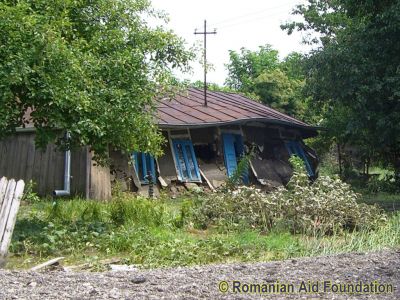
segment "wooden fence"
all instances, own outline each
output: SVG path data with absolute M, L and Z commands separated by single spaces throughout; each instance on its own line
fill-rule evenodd
M 22 179 L 27 183 L 32 179 L 35 183 L 35 191 L 41 196 L 51 195 L 54 190 L 63 189 L 64 173 L 64 162 L 65 156 L 63 151 L 57 151 L 55 144 L 49 144 L 45 149 L 38 149 L 35 145 L 35 132 L 21 132 L 7 138 L 0 140 L 0 177 L 4 176 L 8 178 L 17 178 Z M 71 156 L 71 194 L 76 195 L 85 196 L 86 184 L 87 148 L 83 147 L 72 151 Z
M 21 178 L 27 183 L 31 180 L 35 183 L 34 190 L 40 196 L 51 196 L 54 190 L 58 190 L 63 189 L 65 162 L 65 155 L 63 151 L 59 151 L 54 144 L 50 144 L 44 149 L 38 149 L 35 145 L 35 132 L 20 132 L 7 138 L 0 140 L 0 177 L 15 178 Z M 89 146 L 71 150 L 71 196 L 78 196 L 101 200 L 110 199 L 111 193 L 110 172 L 109 168 L 98 166 L 92 159 L 92 154 L 89 150 Z
M 8 181 L 6 177 L 2 177 L 0 181 L 0 266 L 4 260 L 4 259 L 7 254 L 15 224 L 18 211 L 20 203 L 23 193 L 25 184 L 23 180 L 19 180 L 17 183 L 14 179 L 9 180 Z

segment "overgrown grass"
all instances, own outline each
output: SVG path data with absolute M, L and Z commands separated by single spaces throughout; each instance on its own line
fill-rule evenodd
M 261 232 L 259 228 L 224 229 L 217 226 L 210 226 L 204 230 L 194 229 L 189 211 L 197 200 L 186 197 L 178 200 L 148 200 L 141 198 L 126 198 L 107 203 L 76 199 L 70 200 L 60 200 L 55 203 L 48 201 L 26 204 L 21 207 L 14 233 L 8 267 L 29 267 L 41 261 L 57 256 L 66 256 L 65 264 L 74 265 L 88 262 L 94 265 L 106 258 L 120 258 L 123 263 L 134 264 L 144 267 L 186 266 L 192 265 L 241 261 L 265 261 L 291 258 L 296 257 L 354 251 L 367 251 L 400 246 L 400 214 L 392 215 L 387 223 L 374 230 L 348 232 L 344 235 L 319 236 L 307 236 L 289 233 L 283 228 L 276 228 L 267 232 Z
M 13 238 L 13 242 L 10 250 L 13 254 L 10 266 L 26 267 L 49 257 L 62 255 L 68 257 L 67 263 L 75 264 L 117 256 L 123 258 L 125 263 L 136 264 L 146 267 L 187 265 L 234 261 L 245 261 L 286 258 L 285 250 L 299 244 L 298 238 L 287 234 L 276 234 L 262 235 L 255 231 L 249 231 L 238 233 L 221 233 L 214 229 L 202 230 L 196 230 L 192 228 L 182 228 L 182 223 L 178 221 L 182 216 L 178 211 L 169 209 L 169 205 L 164 202 L 133 198 L 128 200 L 105 203 L 77 199 L 66 201 L 59 201 L 55 203 L 43 202 L 21 207 Z M 176 208 L 177 204 L 173 202 L 171 206 Z M 182 201 L 180 205 L 184 206 L 186 202 Z
M 400 213 L 398 212 L 392 215 L 386 224 L 373 231 L 369 230 L 362 230 L 357 232 L 349 233 L 343 236 L 337 235 L 326 237 L 303 237 L 302 243 L 306 249 L 306 255 L 325 255 L 346 252 L 363 252 L 377 250 L 381 250 L 387 248 L 400 248 Z
M 112 202 L 101 202 L 78 199 L 53 201 L 49 200 L 41 201 L 31 192 L 24 200 L 18 216 L 10 252 L 9 267 L 28 267 L 50 257 L 66 256 L 65 264 L 78 264 L 87 263 L 99 271 L 105 266 L 100 263 L 103 259 L 118 257 L 121 262 L 146 267 L 182 266 L 241 261 L 264 261 L 354 251 L 366 251 L 400 247 L 400 213 L 387 215 L 380 209 L 356 202 L 358 195 L 338 179 L 322 176 L 311 185 L 301 160 L 293 158 L 294 174 L 288 186 L 267 195 L 252 187 L 244 187 L 234 190 L 234 186 L 215 194 L 204 194 L 197 192 L 183 195 L 177 199 L 171 199 L 164 195 L 157 200 L 150 200 L 118 192 Z

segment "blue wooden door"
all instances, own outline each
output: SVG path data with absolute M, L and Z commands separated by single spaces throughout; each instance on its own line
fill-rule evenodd
M 237 161 L 241 158 L 244 153 L 244 145 L 242 135 L 226 133 L 222 135 L 224 151 L 224 159 L 228 177 L 233 175 L 237 168 Z M 242 175 L 242 179 L 244 184 L 249 184 L 248 171 L 246 170 Z
M 241 159 L 244 156 L 245 152 L 243 138 L 241 135 L 237 134 L 238 135 L 234 135 L 235 139 L 235 145 L 234 143 L 237 158 Z M 242 179 L 244 184 L 249 184 L 248 169 L 246 169 L 242 175 L 241 173 L 241 177 Z
M 225 166 L 227 170 L 227 173 L 228 177 L 232 176 L 235 171 L 237 167 L 237 161 L 234 143 L 235 143 L 235 136 L 232 134 L 225 133 L 227 134 L 222 134 L 223 143 L 224 151 L 224 156 Z

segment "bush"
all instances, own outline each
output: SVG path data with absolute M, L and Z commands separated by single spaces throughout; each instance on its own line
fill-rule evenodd
M 256 228 L 262 231 L 269 231 L 274 228 L 283 227 L 295 233 L 303 233 L 315 235 L 322 235 L 339 233 L 346 229 L 354 230 L 375 228 L 378 224 L 386 220 L 386 216 L 379 207 L 362 204 L 358 204 L 357 200 L 360 196 L 351 190 L 350 186 L 343 182 L 337 177 L 320 176 L 314 183 L 310 183 L 302 163 L 297 159 L 291 160 L 294 167 L 294 174 L 286 187 L 282 187 L 271 193 L 267 194 L 256 188 L 243 186 L 234 191 L 222 193 L 216 193 L 204 198 L 194 214 L 197 226 L 204 228 L 212 225 L 220 225 L 229 230 L 236 228 Z

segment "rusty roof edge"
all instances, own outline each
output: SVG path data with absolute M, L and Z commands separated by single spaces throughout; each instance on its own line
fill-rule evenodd
M 158 124 L 161 128 L 180 128 L 184 127 L 197 128 L 203 128 L 215 126 L 226 125 L 242 124 L 248 122 L 261 121 L 267 124 L 273 124 L 284 125 L 290 127 L 298 128 L 313 131 L 323 130 L 322 127 L 307 125 L 303 125 L 290 122 L 287 121 L 273 120 L 266 118 L 248 118 L 244 119 L 239 119 L 231 121 L 209 122 L 205 122 L 201 124 L 194 123 L 192 124 L 177 124 L 165 123 L 159 122 Z

